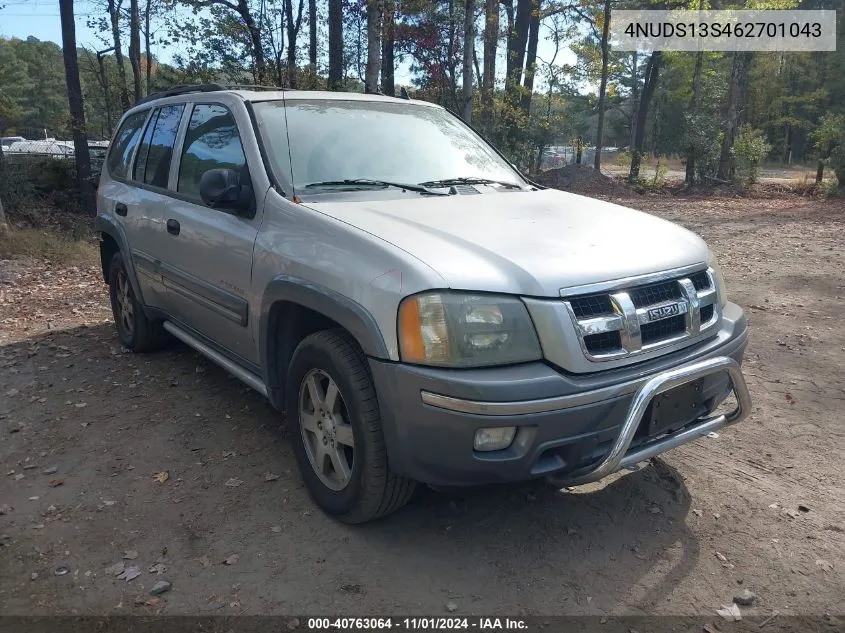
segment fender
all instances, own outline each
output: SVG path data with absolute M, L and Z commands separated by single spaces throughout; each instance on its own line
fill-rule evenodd
M 141 305 L 145 305 L 142 294 L 140 284 L 138 283 L 134 260 L 130 251 L 124 228 L 111 217 L 102 213 L 97 215 L 94 221 L 94 231 L 97 233 L 103 233 L 107 234 L 115 240 L 119 249 L 122 254 L 128 277 L 134 293 Z
M 347 330 L 358 342 L 366 356 L 389 360 L 389 353 L 378 324 L 370 312 L 356 302 L 328 288 L 301 278 L 284 275 L 278 275 L 269 282 L 263 294 L 259 319 L 259 352 L 262 375 L 271 403 L 278 408 L 283 408 L 284 381 L 289 360 L 294 350 L 279 340 L 283 323 L 279 322 L 280 311 L 273 308 L 281 302 L 292 303 L 315 311 L 334 321 Z

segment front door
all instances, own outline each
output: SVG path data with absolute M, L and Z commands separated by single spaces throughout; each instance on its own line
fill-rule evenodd
M 168 200 L 165 212 L 168 247 L 161 268 L 169 305 L 177 319 L 242 361 L 256 363 L 258 358 L 248 321 L 253 249 L 261 219 L 261 204 L 255 205 L 258 212 L 251 218 L 235 215 L 230 212 L 211 208 L 204 204 L 199 193 L 200 178 L 205 171 L 216 168 L 229 168 L 241 175 L 241 182 L 249 184 L 249 172 L 236 122 L 227 106 L 213 103 L 198 103 L 193 105 L 182 142 L 175 183 L 176 195 Z

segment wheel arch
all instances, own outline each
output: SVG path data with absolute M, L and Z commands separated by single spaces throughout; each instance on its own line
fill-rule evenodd
M 273 406 L 281 410 L 285 408 L 284 385 L 290 360 L 298 344 L 307 336 L 317 331 L 339 327 L 347 331 L 356 341 L 366 356 L 387 359 L 389 355 L 383 336 L 374 317 L 360 304 L 330 289 L 303 279 L 289 276 L 277 276 L 268 285 L 263 294 L 259 324 L 259 353 L 264 382 L 267 387 L 268 397 Z
M 112 218 L 106 215 L 100 214 L 94 220 L 94 230 L 100 240 L 100 256 L 104 281 L 108 283 L 109 268 L 112 257 L 119 252 L 123 255 L 124 265 L 133 290 L 140 303 L 144 305 L 140 284 L 138 283 L 136 271 L 123 227 Z

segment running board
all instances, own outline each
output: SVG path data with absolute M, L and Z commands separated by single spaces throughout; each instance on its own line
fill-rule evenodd
M 184 343 L 221 367 L 264 396 L 267 397 L 267 390 L 265 385 L 259 377 L 243 368 L 184 330 L 169 321 L 163 321 L 163 328 Z

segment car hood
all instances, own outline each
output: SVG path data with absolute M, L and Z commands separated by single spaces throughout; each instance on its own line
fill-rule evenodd
M 406 198 L 388 200 L 307 202 L 307 206 L 377 236 L 414 256 L 439 273 L 448 288 L 509 293 L 534 296 L 559 296 L 562 290 L 576 286 L 662 271 L 707 261 L 708 252 L 706 244 L 694 233 L 651 215 L 614 204 L 556 190 L 537 191 Z

